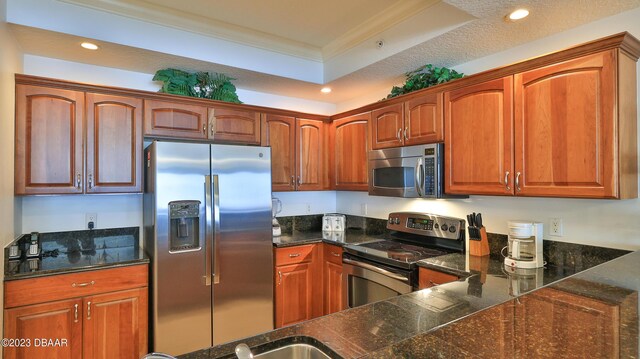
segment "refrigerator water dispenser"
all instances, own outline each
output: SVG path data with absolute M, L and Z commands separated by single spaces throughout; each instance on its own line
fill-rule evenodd
M 169 246 L 169 251 L 172 253 L 187 251 L 200 250 L 199 235 L 199 223 L 200 201 L 188 200 L 190 201 L 175 201 L 169 202 L 170 227 Z

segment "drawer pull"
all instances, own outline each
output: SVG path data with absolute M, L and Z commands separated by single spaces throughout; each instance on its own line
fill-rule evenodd
M 74 307 L 74 322 L 77 323 L 78 321 L 78 304 L 75 304 Z
M 337 253 L 333 252 L 331 252 L 332 255 L 336 257 L 340 257 L 341 255 Z
M 92 302 L 88 301 L 87 306 L 87 319 L 90 320 L 91 318 L 91 303 Z
M 93 281 L 82 283 L 75 283 L 75 281 L 72 285 L 72 287 L 85 287 L 96 284 L 95 283 L 95 281 L 91 280 Z
M 300 255 L 300 253 L 296 253 L 294 254 L 289 254 L 289 257 L 292 258 L 299 257 Z

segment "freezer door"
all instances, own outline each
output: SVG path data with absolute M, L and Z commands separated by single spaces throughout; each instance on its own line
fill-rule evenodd
M 181 354 L 212 346 L 212 312 L 211 307 L 212 293 L 211 276 L 207 274 L 207 251 L 211 252 L 211 244 L 207 245 L 207 216 L 206 209 L 208 188 L 206 184 L 210 174 L 210 146 L 206 144 L 163 142 L 156 142 L 151 149 L 152 164 L 146 174 L 155 176 L 154 194 L 155 206 L 155 241 L 152 255 L 153 265 L 152 303 L 153 323 L 153 351 L 176 355 Z
M 273 329 L 273 268 L 271 214 L 271 154 L 269 148 L 244 146 L 212 145 L 211 149 L 215 228 L 214 232 L 213 279 L 213 341 L 215 345 L 265 332 Z

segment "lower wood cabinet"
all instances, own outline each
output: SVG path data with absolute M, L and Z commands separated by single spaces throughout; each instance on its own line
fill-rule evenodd
M 342 254 L 343 251 L 341 247 L 324 243 L 323 258 L 323 282 L 324 313 L 325 315 L 337 312 L 346 309 L 343 298 L 343 293 L 342 289 L 343 283 Z
M 4 338 L 23 339 L 22 346 L 7 346 L 4 350 L 4 358 L 138 358 L 148 352 L 148 268 L 146 264 L 127 267 L 12 281 L 5 283 Z M 108 277 L 110 281 L 121 281 L 120 285 L 115 285 L 111 291 L 103 284 Z M 38 286 L 40 290 L 31 290 Z
M 423 289 L 428 288 L 442 284 L 455 281 L 459 279 L 459 277 L 454 275 L 445 273 L 438 271 L 421 267 L 419 269 L 419 289 Z

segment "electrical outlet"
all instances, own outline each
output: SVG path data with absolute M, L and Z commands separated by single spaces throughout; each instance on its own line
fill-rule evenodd
M 87 224 L 87 228 L 90 229 L 98 228 L 97 227 L 97 213 L 86 213 L 85 218 L 85 223 Z
M 563 236 L 563 228 L 562 219 L 560 218 L 551 218 L 550 221 L 550 235 L 553 236 Z
M 368 207 L 366 203 L 362 203 L 361 206 L 361 214 L 363 215 L 367 215 L 368 213 Z
M 306 213 L 309 214 L 311 213 L 311 206 L 308 202 L 306 205 Z

